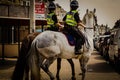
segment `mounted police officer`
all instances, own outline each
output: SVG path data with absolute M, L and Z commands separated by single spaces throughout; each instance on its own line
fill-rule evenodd
M 47 15 L 47 26 L 46 30 L 58 31 L 60 26 L 61 28 L 62 26 L 58 21 L 57 17 L 55 13 L 56 6 L 55 5 L 53 2 L 50 2 L 48 6 L 48 9 L 49 13 Z
M 71 10 L 67 13 L 63 19 L 64 23 L 64 30 L 71 34 L 71 35 L 75 37 L 76 41 L 75 48 L 75 54 L 81 54 L 81 51 L 80 48 L 81 50 L 83 43 L 84 45 L 85 39 L 82 33 L 78 28 L 79 25 L 83 27 L 84 29 L 85 26 L 80 19 L 77 9 L 79 6 L 78 2 L 75 0 L 73 0 L 70 4 L 70 6 Z

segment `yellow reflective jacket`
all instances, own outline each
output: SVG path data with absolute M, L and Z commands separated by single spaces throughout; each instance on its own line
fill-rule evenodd
M 51 13 L 47 15 L 47 27 L 55 26 L 54 25 L 55 22 L 52 20 L 52 16 L 56 13 Z
M 68 12 L 66 16 L 66 20 L 65 21 L 67 25 L 73 26 L 77 26 L 77 23 L 74 17 L 75 13 L 77 13 L 77 11 L 75 10 Z

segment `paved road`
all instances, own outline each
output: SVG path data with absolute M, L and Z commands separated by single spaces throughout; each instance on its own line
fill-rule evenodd
M 120 80 L 120 74 L 116 73 L 112 67 L 99 55 L 98 55 L 96 51 L 95 50 L 92 54 L 92 55 L 88 64 L 88 70 L 86 74 L 86 80 Z M 10 59 L 4 63 L 4 65 L 0 63 L 0 80 L 10 80 L 10 78 L 14 69 L 14 67 L 16 60 L 14 60 L 14 61 Z M 62 66 L 60 74 L 61 80 L 72 80 L 70 79 L 71 77 L 71 68 L 68 62 L 66 61 L 68 60 L 63 59 L 62 62 Z M 77 80 L 81 80 L 81 76 L 77 74 L 79 74 L 81 72 L 78 60 L 77 59 L 73 59 L 75 64 L 76 78 Z M 50 69 L 53 73 L 55 76 L 56 72 L 56 60 L 50 67 Z M 41 70 L 41 72 L 42 80 L 50 80 L 46 73 L 45 72 Z

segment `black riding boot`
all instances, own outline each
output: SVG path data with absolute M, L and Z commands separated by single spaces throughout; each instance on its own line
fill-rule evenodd
M 80 39 L 78 40 L 76 40 L 75 51 L 76 56 L 77 55 L 81 54 L 80 50 L 82 47 L 82 40 Z

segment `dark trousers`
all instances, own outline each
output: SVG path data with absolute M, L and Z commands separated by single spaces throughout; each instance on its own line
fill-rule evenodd
M 75 47 L 75 51 L 77 51 L 82 48 L 82 46 L 84 43 L 85 42 L 85 38 L 81 31 L 76 27 L 69 26 L 65 26 L 64 29 L 66 31 L 70 34 L 75 37 L 76 42 Z
M 55 26 L 50 26 L 52 27 L 49 27 L 45 30 L 57 31 L 59 30 L 59 28 Z

